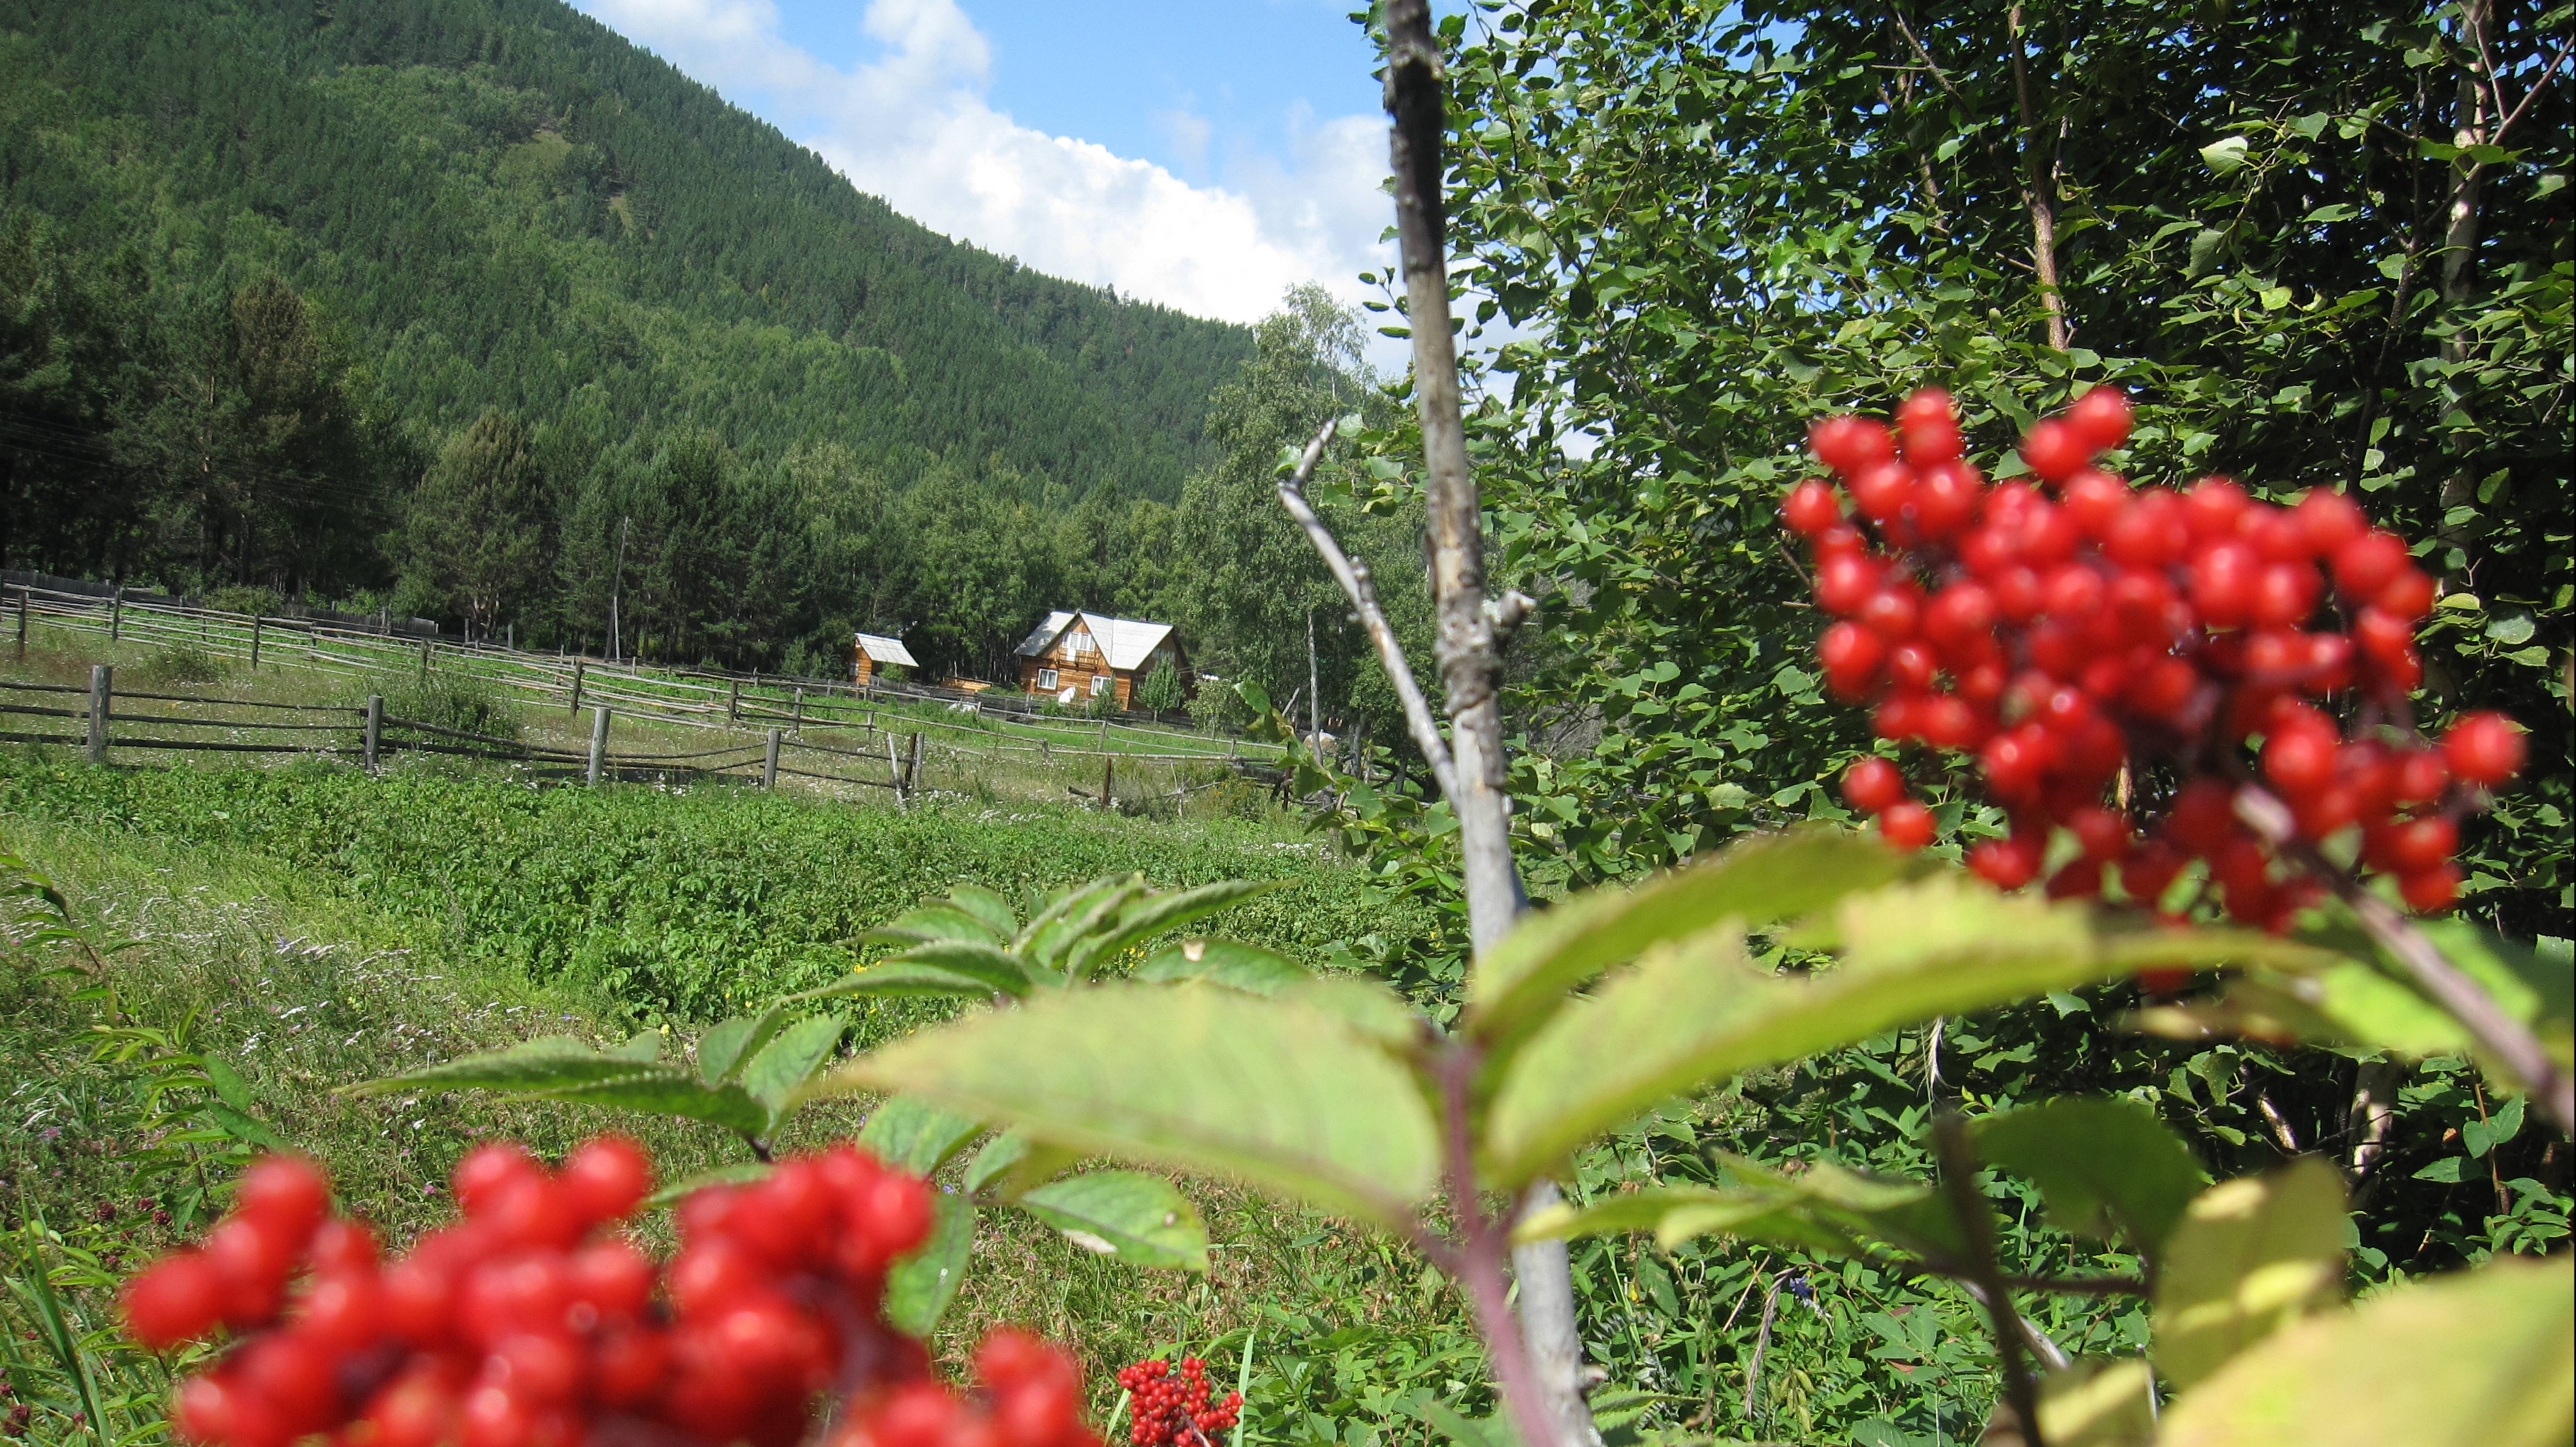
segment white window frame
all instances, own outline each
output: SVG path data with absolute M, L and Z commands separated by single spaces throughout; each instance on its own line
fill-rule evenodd
M 1058 670 L 1051 668 L 1041 668 L 1037 674 L 1037 687 L 1043 691 L 1053 691 L 1059 687 L 1059 677 Z
M 1089 691 L 1091 696 L 1096 698 L 1107 692 L 1112 682 L 1111 676 L 1107 674 L 1095 674 L 1091 676 Z

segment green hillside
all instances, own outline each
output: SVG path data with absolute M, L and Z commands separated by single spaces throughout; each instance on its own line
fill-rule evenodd
M 178 588 L 244 584 L 341 598 L 410 576 L 410 605 L 600 642 L 616 536 L 666 578 L 630 577 L 625 621 L 677 653 L 750 655 L 893 610 L 883 597 L 807 595 L 839 565 L 800 543 L 818 516 L 880 515 L 929 478 L 945 511 L 1173 497 L 1202 457 L 1207 393 L 1250 353 L 1249 333 L 1054 279 L 932 233 L 854 190 L 811 153 L 557 0 L 231 0 L 10 0 L 0 5 L 0 542 L 10 566 L 137 576 Z M 411 485 L 489 409 L 505 414 L 525 464 L 474 473 L 440 510 L 483 509 L 519 547 L 511 596 L 480 608 L 419 557 L 451 558 L 455 540 L 403 528 Z M 755 592 L 769 600 L 738 616 L 695 616 L 678 598 Z

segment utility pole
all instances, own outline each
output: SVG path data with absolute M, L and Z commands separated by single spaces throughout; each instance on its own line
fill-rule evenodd
M 615 568 L 612 576 L 611 623 L 611 663 L 622 662 L 622 637 L 620 607 L 621 601 L 623 560 L 626 550 L 630 519 L 621 517 Z

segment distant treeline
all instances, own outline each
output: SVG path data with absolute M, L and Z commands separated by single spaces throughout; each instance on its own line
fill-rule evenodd
M 1155 608 L 1177 499 L 1228 452 L 1207 424 L 1208 396 L 1251 361 L 1251 334 L 1053 279 L 932 234 L 851 188 L 814 156 L 556 0 L 379 0 L 370 3 L 0 0 L 0 559 L 14 567 L 418 610 L 540 642 L 605 643 L 614 599 L 624 642 L 665 658 L 776 666 L 838 653 L 853 626 L 904 627 L 933 668 L 991 671 L 1044 607 Z

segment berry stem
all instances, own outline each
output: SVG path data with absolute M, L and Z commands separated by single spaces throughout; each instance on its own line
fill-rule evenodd
M 1434 1251 L 1424 1242 L 1426 1252 L 1465 1288 L 1505 1403 L 1525 1447 L 1565 1447 L 1511 1306 L 1504 1272 L 1510 1249 L 1507 1222 L 1484 1209 L 1476 1188 L 1471 1123 L 1472 1087 L 1482 1052 L 1464 1041 L 1448 1043 L 1433 1063 L 1444 1104 L 1444 1162 L 1451 1207 L 1458 1223 L 1459 1239 Z
M 2560 1070 L 2530 1029 L 2505 1014 L 2492 997 L 2453 965 L 2418 927 L 2299 835 L 2289 808 L 2275 795 L 2250 779 L 2239 787 L 2235 804 L 2237 816 L 2271 845 L 2277 855 L 2307 872 L 2343 900 L 2369 934 L 2405 969 L 2419 988 L 2470 1032 L 2488 1061 L 2516 1080 L 2562 1131 L 2576 1135 L 2576 1082 Z

